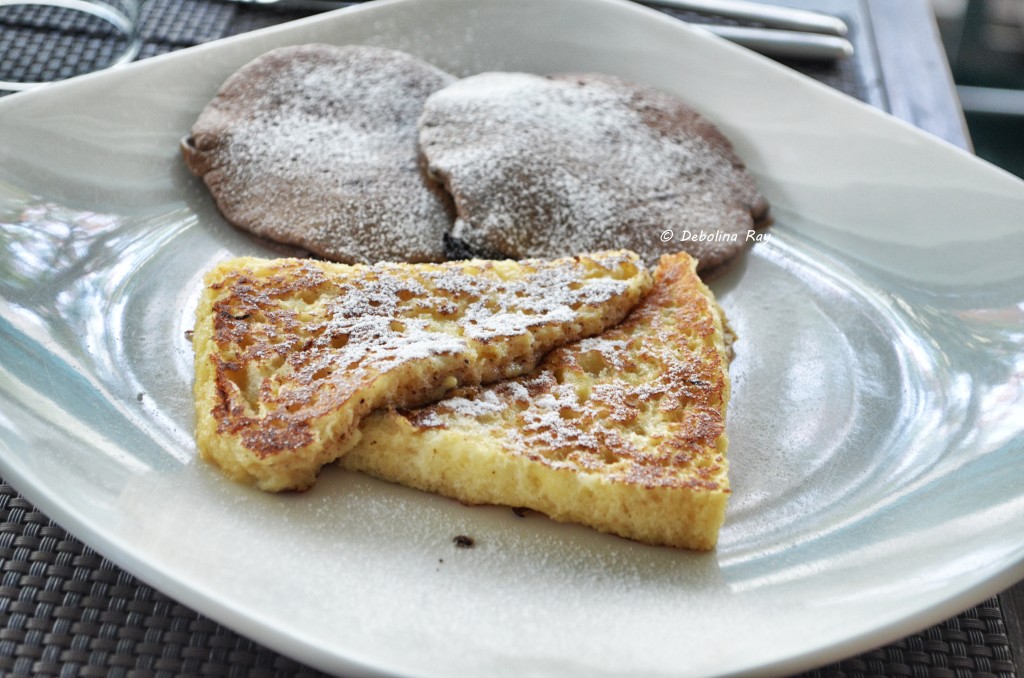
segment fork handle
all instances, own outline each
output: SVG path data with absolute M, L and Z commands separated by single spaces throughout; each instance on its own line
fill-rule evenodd
M 769 27 L 793 31 L 817 33 L 844 37 L 848 31 L 846 23 L 837 17 L 810 11 L 768 5 L 742 0 L 638 0 L 643 4 L 651 6 L 682 10 L 740 20 L 757 22 Z

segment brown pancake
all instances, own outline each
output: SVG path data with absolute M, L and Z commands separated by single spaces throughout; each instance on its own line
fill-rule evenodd
M 386 260 L 420 262 L 444 259 L 443 235 L 450 229 L 453 216 L 449 197 L 425 175 L 419 163 L 416 142 L 416 122 L 428 95 L 455 80 L 452 76 L 403 52 L 368 46 L 337 47 L 315 44 L 276 49 L 254 60 L 230 77 L 200 116 L 180 148 L 191 171 L 204 179 L 224 217 L 236 226 L 275 241 L 304 248 L 327 259 L 348 263 L 369 263 Z
M 521 73 L 486 73 L 461 80 L 428 97 L 420 123 L 419 142 L 431 175 L 445 183 L 458 210 L 452 237 L 480 255 L 518 258 L 555 256 L 610 247 L 631 249 L 653 263 L 659 256 L 684 250 L 698 259 L 700 271 L 722 264 L 745 248 L 747 232 L 767 223 L 768 206 L 730 143 L 711 122 L 686 105 L 661 91 L 608 76 L 588 74 L 547 77 Z

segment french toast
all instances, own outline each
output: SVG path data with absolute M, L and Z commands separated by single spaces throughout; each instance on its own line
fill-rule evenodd
M 312 486 L 321 467 L 345 453 L 356 440 L 357 424 L 374 409 L 415 407 L 436 400 L 455 387 L 487 383 L 531 371 L 547 352 L 565 343 L 596 334 L 621 321 L 649 290 L 652 277 L 633 252 L 610 251 L 553 260 L 495 261 L 474 260 L 436 264 L 385 263 L 348 265 L 312 260 L 238 258 L 220 264 L 207 274 L 194 326 L 196 437 L 200 454 L 222 468 L 228 476 L 268 491 L 301 490 Z
M 445 495 L 467 504 L 496 504 L 533 509 L 560 521 L 573 522 L 646 543 L 702 550 L 714 549 L 730 492 L 727 474 L 725 417 L 730 391 L 727 343 L 731 332 L 709 289 L 697 277 L 695 260 L 684 253 L 661 257 L 652 290 L 623 323 L 599 335 L 551 351 L 534 372 L 489 386 L 459 388 L 442 401 L 417 409 L 391 409 L 373 413 L 361 423 L 359 442 L 337 463 L 396 483 Z

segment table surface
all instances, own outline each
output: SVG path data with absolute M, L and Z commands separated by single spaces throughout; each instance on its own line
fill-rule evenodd
M 44 516 L 5 482 L 0 485 L 0 675 L 319 675 L 315 671 L 242 637 L 155 591 L 91 550 Z M 855 51 L 852 59 L 830 62 L 782 61 L 793 68 L 882 109 L 969 151 L 970 141 L 928 0 L 773 0 L 777 4 L 828 12 L 846 19 Z M 1024 676 L 1024 581 L 945 622 L 881 648 L 808 672 L 806 676 Z M 213 0 L 148 0 L 143 11 L 143 58 L 312 14 L 309 10 L 280 10 Z M 75 69 L 76 63 L 60 52 L 61 36 L 43 29 L 0 23 L 0 74 L 17 73 L 28 46 L 53 50 L 55 69 Z M 724 19 L 666 10 L 677 17 L 696 22 L 726 23 Z

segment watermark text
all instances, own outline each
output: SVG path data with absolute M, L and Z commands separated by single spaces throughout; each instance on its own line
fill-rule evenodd
M 683 230 L 677 232 L 671 229 L 667 229 L 661 232 L 660 238 L 662 242 L 737 242 L 741 240 L 745 242 L 762 242 L 770 239 L 771 233 L 760 232 L 752 229 L 747 230 L 745 234 L 731 233 L 725 233 L 721 231 L 700 231 Z

